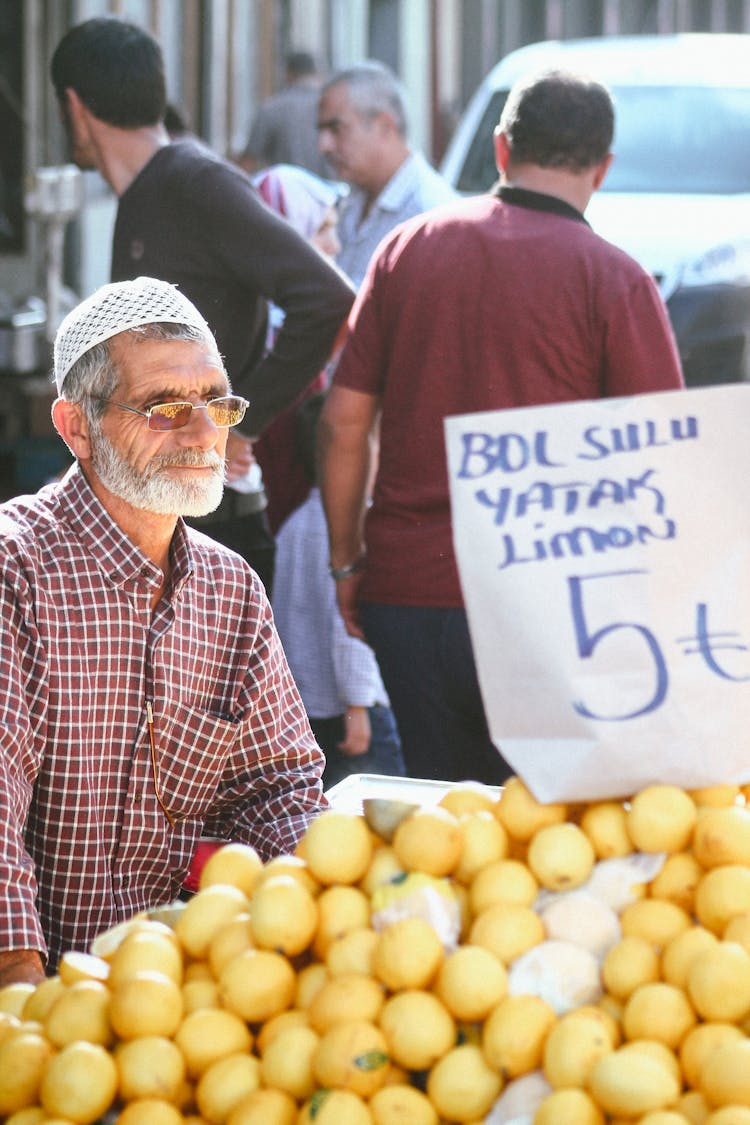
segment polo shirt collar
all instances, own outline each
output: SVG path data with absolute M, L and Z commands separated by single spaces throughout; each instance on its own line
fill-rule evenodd
M 505 203 L 537 211 L 541 211 L 573 219 L 589 225 L 583 214 L 577 209 L 560 198 L 548 194 L 497 182 L 490 192 Z
M 399 211 L 411 189 L 417 157 L 415 153 L 411 153 L 396 171 L 382 190 L 376 201 L 378 208 L 387 211 Z

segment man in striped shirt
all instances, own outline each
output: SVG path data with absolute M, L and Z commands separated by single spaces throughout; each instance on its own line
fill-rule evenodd
M 54 422 L 77 461 L 62 481 L 0 506 L 0 986 L 15 980 L 39 981 L 66 949 L 85 949 L 96 933 L 135 913 L 175 899 L 201 835 L 245 841 L 265 857 L 289 851 L 325 803 L 320 780 L 324 763 L 287 665 L 260 580 L 239 556 L 184 524 L 180 516 L 207 514 L 221 501 L 227 429 L 242 420 L 247 403 L 233 394 L 212 334 L 196 308 L 173 286 L 151 278 L 105 285 L 67 316 L 56 337 Z

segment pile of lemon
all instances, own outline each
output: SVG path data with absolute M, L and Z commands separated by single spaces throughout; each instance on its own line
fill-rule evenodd
M 538 803 L 517 777 L 499 793 L 470 783 L 453 787 L 437 806 L 371 802 L 362 816 L 329 809 L 314 820 L 295 853 L 263 864 L 251 848 L 233 843 L 212 854 L 202 872 L 199 892 L 187 902 L 125 922 L 97 937 L 89 952 L 64 954 L 57 975 L 36 986 L 15 983 L 0 990 L 0 1119 L 10 1125 L 321 1125 L 606 1125 L 750 1125 L 750 812 L 743 789 L 731 785 L 691 792 L 667 785 L 651 785 L 630 799 L 571 806 Z

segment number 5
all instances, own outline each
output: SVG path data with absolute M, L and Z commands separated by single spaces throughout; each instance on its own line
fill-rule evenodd
M 590 632 L 584 615 L 583 593 L 583 582 L 589 579 L 620 577 L 626 575 L 646 573 L 641 570 L 626 570 L 585 576 L 568 576 L 571 612 L 579 656 L 583 659 L 591 658 L 597 645 L 607 637 L 621 630 L 635 630 L 645 641 L 654 664 L 655 678 L 655 690 L 650 700 L 640 709 L 620 715 L 604 715 L 595 713 L 580 701 L 573 701 L 574 710 L 585 717 L 603 721 L 623 721 L 643 715 L 655 710 L 665 701 L 668 685 L 668 676 L 666 664 L 660 646 L 653 633 L 645 626 L 629 622 L 615 622 Z

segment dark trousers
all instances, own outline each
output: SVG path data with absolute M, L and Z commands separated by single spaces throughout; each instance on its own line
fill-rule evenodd
M 405 770 L 398 733 L 393 713 L 388 707 L 375 706 L 368 709 L 371 728 L 371 740 L 369 749 L 365 754 L 354 757 L 344 755 L 336 748 L 344 737 L 344 715 L 327 718 L 310 718 L 311 728 L 326 757 L 326 764 L 323 776 L 323 785 L 326 790 L 349 775 L 356 773 L 365 773 L 404 776 Z
M 478 682 L 466 616 L 464 609 L 403 606 L 367 602 L 361 604 L 361 616 L 366 639 L 375 652 L 381 673 L 397 722 L 408 776 L 453 781 L 474 780 L 490 784 L 501 784 L 513 772 L 490 739 Z

